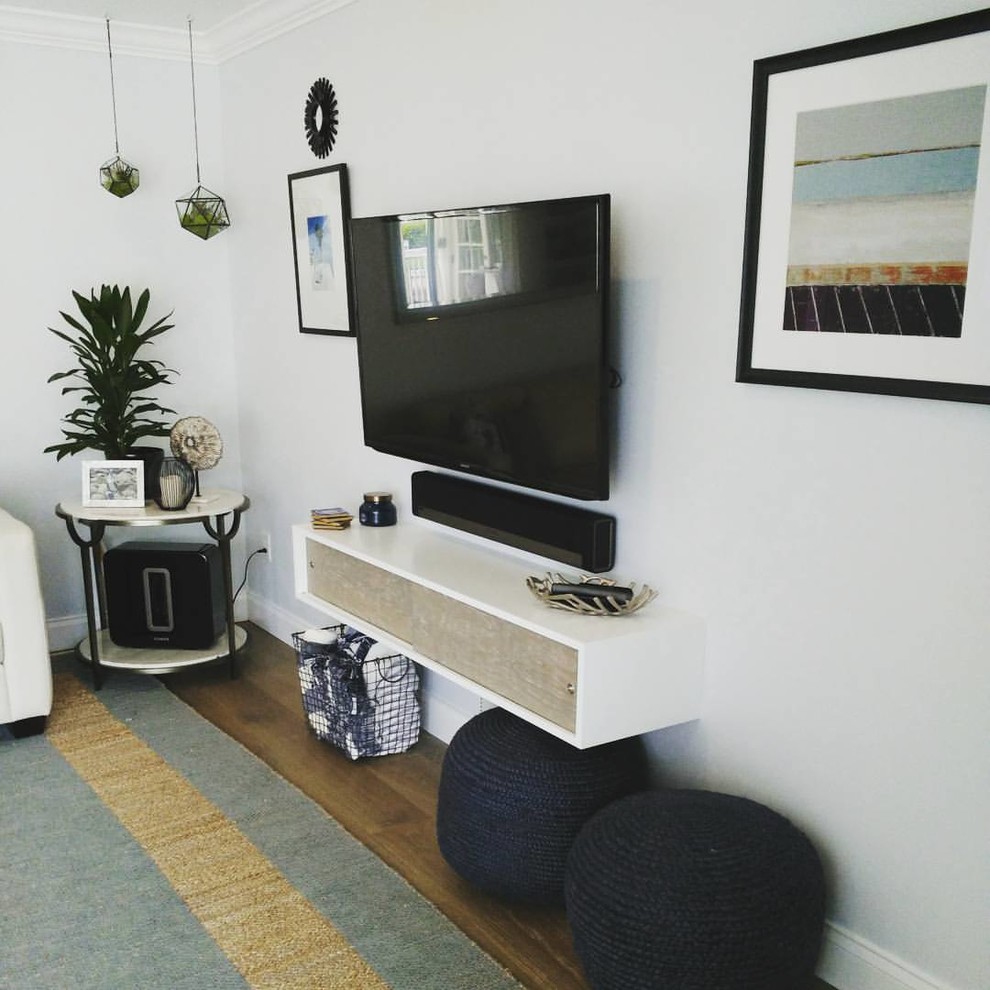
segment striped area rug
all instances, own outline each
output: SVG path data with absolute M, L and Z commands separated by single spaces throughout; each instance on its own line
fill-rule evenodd
M 0 743 L 0 987 L 33 990 L 45 988 L 252 988 L 334 990 L 509 990 L 519 985 L 407 884 L 296 789 L 149 677 L 115 675 L 96 696 L 70 671 L 56 675 L 56 703 L 46 736 Z

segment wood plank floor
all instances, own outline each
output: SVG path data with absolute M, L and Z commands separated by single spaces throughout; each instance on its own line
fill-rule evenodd
M 405 754 L 353 762 L 311 734 L 302 710 L 293 649 L 250 623 L 248 642 L 239 655 L 240 676 L 232 681 L 225 665 L 191 668 L 160 678 L 164 684 L 215 725 L 234 738 L 324 808 L 339 823 L 386 862 L 530 990 L 589 990 L 576 959 L 563 910 L 511 904 L 486 896 L 465 884 L 443 860 L 435 840 L 435 804 L 444 744 L 423 733 L 419 743 Z M 827 984 L 814 980 L 810 986 L 793 990 L 830 990 Z

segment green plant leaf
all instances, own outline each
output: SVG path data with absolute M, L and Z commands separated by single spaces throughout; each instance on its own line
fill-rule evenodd
M 88 449 L 102 451 L 109 456 L 119 456 L 144 436 L 168 436 L 170 425 L 161 418 L 175 411 L 162 405 L 147 391 L 160 385 L 170 384 L 176 372 L 157 360 L 137 356 L 140 350 L 174 325 L 167 323 L 172 314 L 161 317 L 145 329 L 141 330 L 150 302 L 150 290 L 143 289 L 133 306 L 130 287 L 102 285 L 98 294 L 93 289 L 88 296 L 72 291 L 81 319 L 62 311 L 61 315 L 75 334 L 49 327 L 50 331 L 68 344 L 76 362 L 76 367 L 50 375 L 48 382 L 75 380 L 61 388 L 62 395 L 75 394 L 80 405 L 63 418 L 63 442 L 45 447 L 45 452 L 55 453 L 57 459 Z

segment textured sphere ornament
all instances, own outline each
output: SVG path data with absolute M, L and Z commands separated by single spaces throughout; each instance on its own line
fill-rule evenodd
M 170 432 L 170 446 L 173 454 L 185 462 L 195 471 L 210 469 L 218 463 L 223 453 L 223 443 L 219 432 L 213 424 L 201 416 L 190 416 L 178 420 L 173 426 Z
M 112 194 L 120 198 L 128 196 L 138 188 L 140 183 L 140 174 L 138 168 L 118 155 L 104 164 L 100 168 L 100 180 L 102 187 Z
M 186 230 L 205 240 L 229 227 L 230 222 L 225 202 L 222 198 L 200 184 L 189 196 L 175 200 L 180 225 Z

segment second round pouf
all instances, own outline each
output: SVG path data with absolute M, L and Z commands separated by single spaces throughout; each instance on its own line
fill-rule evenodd
M 645 763 L 640 742 L 634 739 L 580 750 L 497 707 L 480 713 L 459 729 L 451 741 L 444 758 L 438 795 L 437 837 L 440 850 L 451 867 L 473 886 L 501 897 L 545 904 L 562 904 L 565 865 L 571 845 L 588 818 L 607 804 L 644 786 Z
M 808 838 L 784 817 L 752 800 L 720 793 L 688 790 L 642 792 L 619 800 L 590 819 L 573 845 L 566 869 L 566 908 L 578 957 L 594 990 L 791 990 L 806 985 L 814 971 L 824 927 L 824 880 L 820 858 Z

